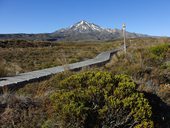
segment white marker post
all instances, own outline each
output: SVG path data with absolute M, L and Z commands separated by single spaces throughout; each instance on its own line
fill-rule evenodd
M 123 31 L 124 43 L 124 51 L 126 55 L 126 25 L 124 23 L 122 27 Z

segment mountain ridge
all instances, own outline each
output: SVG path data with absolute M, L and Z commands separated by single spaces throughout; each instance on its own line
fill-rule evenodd
M 15 39 L 32 40 L 36 40 L 55 41 L 78 41 L 85 40 L 90 41 L 105 40 L 109 40 L 121 38 L 123 37 L 122 30 L 118 29 L 104 28 L 100 26 L 93 23 L 90 23 L 84 20 L 83 20 L 76 23 L 69 27 L 60 29 L 51 33 L 30 34 L 21 33 L 17 34 L 0 34 L 0 40 Z M 126 33 L 126 37 L 129 38 L 148 37 L 149 37 L 148 35 L 135 33 L 127 32 Z

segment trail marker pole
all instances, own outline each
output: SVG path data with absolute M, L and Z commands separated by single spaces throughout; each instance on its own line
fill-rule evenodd
M 124 43 L 124 52 L 126 55 L 126 25 L 124 23 L 122 26 L 123 31 Z

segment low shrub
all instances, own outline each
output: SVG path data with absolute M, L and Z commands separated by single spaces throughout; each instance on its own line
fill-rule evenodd
M 151 51 L 151 56 L 153 59 L 160 60 L 165 58 L 166 56 L 166 52 L 168 51 L 169 45 L 167 44 L 159 44 L 161 45 L 154 46 L 149 48 L 150 53 Z
M 57 127 L 66 128 L 79 128 L 88 127 L 92 128 L 103 127 L 110 127 L 114 128 L 123 127 L 127 128 L 128 127 L 146 127 L 150 128 L 153 127 L 153 123 L 150 119 L 152 114 L 150 105 L 147 100 L 142 93 L 138 93 L 136 90 L 136 85 L 128 76 L 124 75 L 113 75 L 107 72 L 95 72 L 86 72 L 70 76 L 59 83 L 58 90 L 53 93 L 50 97 L 53 107 L 55 111 L 54 115 L 55 117 L 53 121 L 48 125 L 57 124 L 56 128 Z

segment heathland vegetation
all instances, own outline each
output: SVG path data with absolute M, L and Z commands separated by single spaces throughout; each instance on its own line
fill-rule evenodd
M 28 84 L 24 87 L 17 90 L 8 90 L 8 88 L 3 88 L 3 93 L 0 97 L 0 126 L 3 128 L 16 128 L 20 127 L 29 128 L 93 128 L 127 128 L 131 127 L 142 128 L 166 128 L 170 127 L 170 59 L 170 40 L 165 38 L 137 38 L 137 39 L 128 39 L 128 48 L 126 56 L 122 53 L 121 53 L 113 57 L 110 62 L 103 66 L 83 69 L 79 72 L 67 71 L 56 75 L 44 81 Z M 108 50 L 122 45 L 122 40 L 116 40 L 114 41 L 96 43 L 92 42 L 80 43 L 57 43 L 53 46 L 25 47 L 13 47 L 13 46 L 1 48 L 0 52 L 2 60 L 0 72 L 2 76 L 12 74 L 9 69 L 14 64 L 20 67 L 14 71 L 21 72 L 70 63 L 93 57 L 102 51 Z
M 95 42 L 97 43 L 92 42 L 88 42 L 84 43 L 80 42 L 55 43 L 45 42 L 35 42 L 25 41 L 25 42 L 21 40 L 14 41 L 8 40 L 10 41 L 0 41 L 0 71 L 0 76 L 8 76 L 18 74 L 18 73 L 31 71 L 41 69 L 57 66 L 76 62 L 95 57 L 100 52 L 112 49 L 116 47 L 118 43 L 114 43 L 108 42 L 105 43 L 101 42 Z

